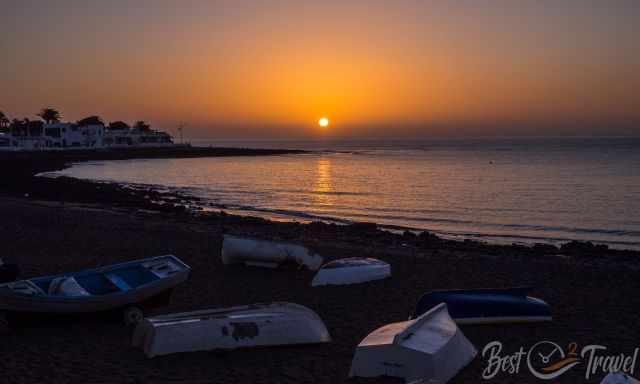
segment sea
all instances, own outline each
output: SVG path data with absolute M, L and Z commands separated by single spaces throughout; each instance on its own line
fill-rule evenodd
M 427 230 L 448 238 L 465 238 L 501 243 L 562 243 L 572 240 L 592 241 L 623 249 L 640 249 L 640 138 L 571 138 L 530 137 L 526 138 L 404 139 L 328 140 L 194 141 L 191 145 L 229 147 L 306 149 L 308 154 L 253 157 L 233 157 L 108 161 L 79 163 L 54 174 L 92 180 L 124 183 L 136 188 L 149 186 L 200 198 L 202 208 L 273 219 L 305 222 L 322 221 L 343 224 L 354 222 L 374 222 L 390 230 Z

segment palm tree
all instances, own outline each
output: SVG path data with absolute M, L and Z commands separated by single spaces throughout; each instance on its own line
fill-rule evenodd
M 138 121 L 134 124 L 133 128 L 141 131 L 150 131 L 150 125 L 146 123 L 143 121 Z
M 6 115 L 1 111 L 0 112 L 0 128 L 6 128 L 10 122 Z
M 37 116 L 41 117 L 47 124 L 55 123 L 60 121 L 60 116 L 61 118 L 60 112 L 52 108 L 45 108 L 41 110 L 41 111 Z
M 11 123 L 10 126 L 10 131 L 13 136 L 22 136 L 24 133 L 24 124 L 23 120 L 20 120 L 16 118 L 14 118 Z

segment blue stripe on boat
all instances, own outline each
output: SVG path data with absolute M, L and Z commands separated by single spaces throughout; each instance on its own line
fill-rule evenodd
M 120 290 L 125 291 L 131 290 L 131 286 L 124 281 L 121 277 L 113 273 L 106 273 L 105 276 L 110 282 L 117 286 Z

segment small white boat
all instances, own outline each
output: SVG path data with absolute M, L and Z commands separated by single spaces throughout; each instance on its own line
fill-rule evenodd
M 225 235 L 223 240 L 222 253 L 222 260 L 225 265 L 237 263 L 243 263 L 248 266 L 257 266 L 262 267 L 275 268 L 284 263 L 291 262 L 306 267 L 311 270 L 316 270 L 323 264 L 323 258 L 319 255 L 310 253 L 307 248 L 296 244 L 237 237 L 229 235 Z
M 312 281 L 312 286 L 356 284 L 376 280 L 384 279 L 391 276 L 391 268 L 389 264 L 380 260 L 371 258 L 346 258 L 329 262 L 322 266 Z
M 616 372 L 614 373 L 610 373 L 606 376 L 604 378 L 601 382 L 601 384 L 640 384 L 640 381 L 637 380 L 626 374 L 622 372 Z
M 321 318 L 313 311 L 301 305 L 290 303 L 273 303 L 269 304 L 258 304 L 228 308 L 181 313 L 147 318 L 137 326 L 133 338 L 133 346 L 142 348 L 148 357 L 184 352 L 235 349 L 247 347 L 324 343 L 331 341 L 329 333 Z
M 459 371 L 473 360 L 477 353 L 475 348 L 458 328 L 456 324 L 449 315 L 445 304 L 441 304 L 414 320 L 390 324 L 382 327 L 369 334 L 357 347 L 350 371 L 350 376 L 367 377 L 389 376 L 402 378 L 407 382 L 424 382 L 445 383 L 455 376 Z

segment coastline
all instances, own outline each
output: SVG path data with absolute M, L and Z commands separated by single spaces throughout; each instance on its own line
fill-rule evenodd
M 479 382 L 486 365 L 481 349 L 494 339 L 503 343 L 506 353 L 549 339 L 563 346 L 574 341 L 581 345 L 597 343 L 607 346 L 613 353 L 631 353 L 639 338 L 631 325 L 638 323 L 640 252 L 616 250 L 576 242 L 561 248 L 548 245 L 504 245 L 443 239 L 428 232 L 418 234 L 385 232 L 372 223 L 341 224 L 276 222 L 265 219 L 192 209 L 192 201 L 179 195 L 151 190 L 133 190 L 117 183 L 98 183 L 65 177 L 51 178 L 33 176 L 61 163 L 34 163 L 46 169 L 24 168 L 19 179 L 4 179 L 0 201 L 0 215 L 12 219 L 3 221 L 0 239 L 5 246 L 4 257 L 21 265 L 24 278 L 60 273 L 168 253 L 177 255 L 194 269 L 190 280 L 176 289 L 171 305 L 158 311 L 162 313 L 275 301 L 292 301 L 312 308 L 324 319 L 334 342 L 325 345 L 239 350 L 222 354 L 205 352 L 146 359 L 140 351 L 130 346 L 130 331 L 118 324 L 93 321 L 74 324 L 47 324 L 11 332 L 0 345 L 0 368 L 9 382 L 167 382 L 274 383 L 346 382 L 355 346 L 370 332 L 384 324 L 405 320 L 422 294 L 433 289 L 532 286 L 531 295 L 545 299 L 552 307 L 554 322 L 541 324 L 466 326 L 460 328 L 481 353 L 451 383 Z M 270 270 L 221 265 L 220 256 L 222 233 L 302 243 L 328 259 L 359 256 L 379 258 L 392 264 L 393 277 L 389 279 L 360 285 L 310 288 L 313 272 L 293 269 Z M 533 383 L 537 380 L 524 369 L 517 375 L 502 374 L 490 381 L 498 383 Z M 584 381 L 584 372 L 576 369 L 558 378 L 560 383 Z M 356 383 L 396 383 L 392 378 L 349 381 Z M 17 180 L 10 189 L 3 186 Z
M 304 150 L 177 146 L 170 148 L 145 148 L 92 151 L 88 150 L 49 152 L 0 152 L 0 162 L 13 165 L 0 171 L 0 193 L 8 196 L 64 203 L 76 203 L 97 205 L 107 208 L 141 210 L 191 216 L 207 221 L 218 220 L 222 223 L 229 222 L 258 222 L 278 226 L 310 226 L 323 228 L 322 232 L 330 232 L 332 236 L 338 236 L 342 227 L 369 228 L 375 234 L 394 238 L 396 242 L 411 243 L 413 238 L 429 238 L 440 246 L 486 249 L 501 248 L 522 250 L 529 249 L 534 253 L 594 257 L 640 257 L 640 250 L 615 248 L 589 241 L 568 241 L 558 245 L 540 242 L 529 244 L 484 241 L 480 239 L 438 235 L 429 231 L 390 225 L 381 225 L 371 222 L 355 222 L 321 221 L 311 218 L 302 222 L 283 220 L 274 220 L 261 216 L 229 214 L 224 207 L 208 210 L 203 208 L 198 197 L 185 195 L 174 191 L 168 191 L 160 186 L 132 187 L 124 183 L 83 180 L 65 176 L 45 177 L 36 175 L 63 170 L 75 163 L 87 161 L 122 160 L 149 158 L 182 158 L 236 156 L 273 156 L 291 154 L 305 154 L 313 152 Z

